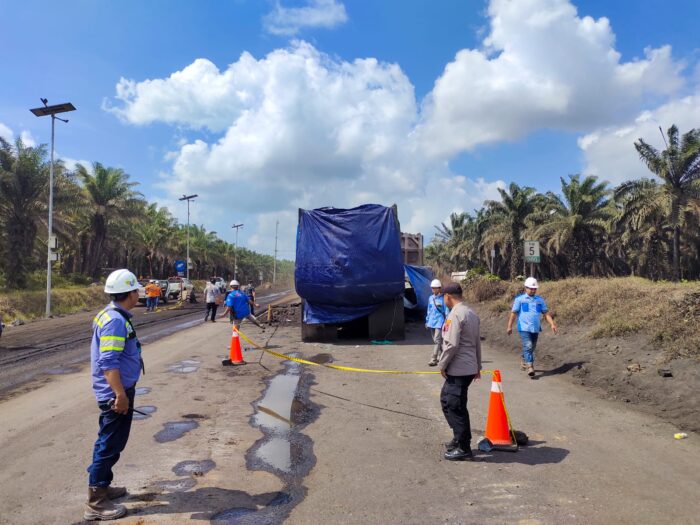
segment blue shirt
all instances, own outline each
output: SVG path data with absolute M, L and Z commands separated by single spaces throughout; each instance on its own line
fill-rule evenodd
M 543 298 L 537 295 L 530 296 L 525 293 L 515 298 L 511 312 L 518 314 L 518 331 L 523 332 L 538 333 L 542 331 L 541 324 L 541 315 L 548 312 L 548 308 Z
M 239 290 L 235 290 L 230 292 L 227 296 L 224 304 L 234 312 L 234 317 L 241 320 L 251 314 L 248 296 Z
M 104 370 L 119 370 L 122 384 L 125 389 L 134 386 L 140 377 L 141 369 L 141 347 L 131 326 L 127 321 L 133 316 L 124 310 L 118 309 L 114 303 L 110 303 L 106 308 L 99 312 L 93 321 L 93 335 L 91 345 L 91 361 L 92 383 L 93 390 L 98 402 L 108 401 L 116 396 L 104 376 Z
M 449 313 L 449 309 L 445 305 L 443 295 L 437 296 L 433 294 L 429 299 L 425 323 L 428 328 L 441 329 Z

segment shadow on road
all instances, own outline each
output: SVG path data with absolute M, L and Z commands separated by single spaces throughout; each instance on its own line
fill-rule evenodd
M 581 367 L 587 361 L 576 361 L 578 362 L 565 363 L 553 369 L 549 370 L 545 370 L 540 372 L 531 379 L 538 380 L 539 378 L 546 377 L 556 375 L 561 375 L 566 373 L 575 368 Z
M 132 495 L 122 500 L 116 501 L 129 507 L 136 502 L 150 502 L 148 506 L 136 508 L 129 508 L 127 516 L 137 517 L 139 516 L 177 514 L 191 514 L 189 519 L 210 521 L 215 514 L 223 509 L 234 508 L 245 510 L 250 509 L 251 513 L 274 504 L 280 499 L 282 492 L 272 492 L 252 495 L 240 490 L 232 490 L 213 487 L 202 487 L 193 491 L 160 493 L 156 492 L 149 492 Z M 92 523 L 81 521 L 73 525 L 82 525 Z
M 529 446 L 520 448 L 517 452 L 500 452 L 496 451 L 487 454 L 483 453 L 477 453 L 475 461 L 490 463 L 517 463 L 527 465 L 533 465 L 554 464 L 562 462 L 569 455 L 569 450 L 557 447 L 543 446 Z

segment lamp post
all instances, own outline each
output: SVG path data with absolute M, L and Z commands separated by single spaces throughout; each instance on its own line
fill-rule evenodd
M 56 116 L 56 114 L 72 111 L 76 109 L 71 103 L 65 103 L 49 106 L 47 98 L 42 98 L 43 107 L 34 108 L 29 110 L 37 117 L 47 116 L 51 116 L 51 141 L 50 164 L 49 196 L 48 223 L 47 254 L 47 278 L 46 307 L 45 314 L 47 318 L 51 316 L 52 261 L 55 254 L 52 250 L 56 247 L 52 229 L 53 199 L 53 193 L 55 134 L 55 120 L 57 119 L 68 124 L 68 120 Z
M 236 233 L 234 247 L 234 270 L 233 279 L 236 280 L 237 268 L 237 253 L 238 237 L 238 233 L 239 229 L 243 227 L 245 225 L 241 223 L 242 224 L 235 224 L 231 227 L 236 230 Z
M 183 201 L 187 201 L 187 231 L 186 266 L 186 277 L 189 281 L 190 257 L 190 243 L 189 239 L 190 235 L 190 201 L 194 199 L 199 196 L 196 194 L 187 196 L 185 195 L 178 200 Z

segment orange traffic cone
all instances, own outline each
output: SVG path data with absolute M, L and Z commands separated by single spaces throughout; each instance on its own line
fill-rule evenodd
M 500 371 L 494 370 L 493 375 L 485 436 L 494 446 L 511 446 L 516 445 L 512 438 L 507 414 L 505 408 L 504 394 L 502 389 Z
M 243 359 L 242 354 L 239 335 L 235 326 L 232 332 L 232 336 L 230 345 L 229 356 L 229 363 L 232 365 L 245 365 L 246 363 Z

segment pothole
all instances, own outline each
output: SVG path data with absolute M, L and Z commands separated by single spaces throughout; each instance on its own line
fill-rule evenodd
M 157 411 L 157 407 L 148 405 L 143 406 L 139 406 L 134 408 L 133 419 L 136 420 L 142 420 L 150 418 L 151 414 L 155 413 Z M 138 412 L 144 413 L 142 414 Z
M 201 476 L 213 469 L 216 465 L 214 461 L 210 460 L 202 460 L 198 461 L 192 460 L 189 460 L 178 463 L 171 470 L 178 476 Z
M 162 443 L 174 441 L 180 438 L 189 431 L 198 427 L 200 425 L 195 421 L 190 420 L 188 421 L 168 422 L 164 423 L 164 428 L 154 435 L 154 439 L 159 443 Z

